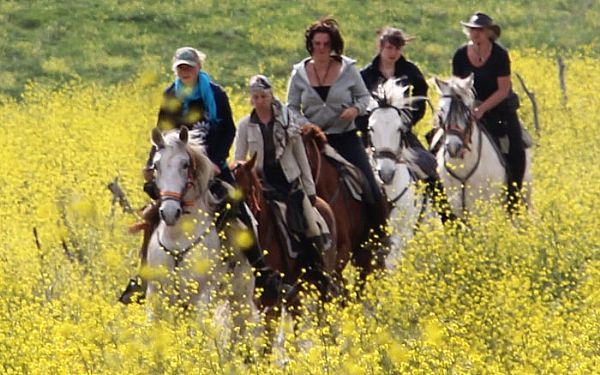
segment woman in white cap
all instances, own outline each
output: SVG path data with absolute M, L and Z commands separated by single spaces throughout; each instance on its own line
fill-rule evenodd
M 452 62 L 452 69 L 453 75 L 464 78 L 474 73 L 474 83 L 475 95 L 479 103 L 473 110 L 473 115 L 476 120 L 481 121 L 494 140 L 498 144 L 502 136 L 508 136 L 510 145 L 507 158 L 508 170 L 508 200 L 509 208 L 513 209 L 518 202 L 518 194 L 521 189 L 525 167 L 525 150 L 520 122 L 516 111 L 519 106 L 518 98 L 512 90 L 510 58 L 507 50 L 497 43 L 501 30 L 500 26 L 496 25 L 490 16 L 480 12 L 475 12 L 467 22 L 461 22 L 469 39 L 467 43 L 456 50 Z
M 330 245 L 330 238 L 325 230 L 326 225 L 314 207 L 316 200 L 316 190 L 299 127 L 292 112 L 273 95 L 271 83 L 266 76 L 256 75 L 250 79 L 249 86 L 250 99 L 253 109 L 250 115 L 240 121 L 235 143 L 235 161 L 243 161 L 256 154 L 256 169 L 264 185 L 275 199 L 287 205 L 288 219 L 298 213 L 303 216 L 305 227 L 295 228 L 296 223 L 288 222 L 288 228 L 308 241 L 316 250 L 317 259 L 322 262 L 322 254 Z M 304 233 L 297 233 L 297 229 Z
M 193 47 L 181 47 L 175 51 L 172 61 L 172 67 L 175 74 L 175 81 L 165 90 L 158 116 L 157 127 L 163 131 L 185 126 L 194 131 L 192 135 L 201 139 L 207 154 L 217 170 L 216 179 L 211 185 L 211 190 L 216 196 L 226 197 L 225 188 L 217 181 L 221 180 L 233 185 L 234 179 L 226 161 L 235 136 L 235 127 L 228 97 L 222 87 L 213 82 L 209 75 L 201 69 L 206 55 Z M 278 275 L 265 265 L 257 240 L 251 246 L 243 251 L 256 271 L 256 286 L 266 288 L 276 288 Z M 159 220 L 157 204 L 151 204 L 143 211 L 144 225 L 144 237 L 140 253 L 142 265 L 145 265 L 148 242 Z M 160 194 L 155 183 L 152 165 L 156 150 L 153 145 L 143 171 L 145 180 L 144 191 L 154 200 L 160 200 Z M 120 300 L 125 303 L 130 303 L 132 293 L 144 290 L 143 281 L 136 279 L 131 280 Z M 251 227 L 251 217 L 245 205 L 239 205 L 238 216 L 246 226 Z

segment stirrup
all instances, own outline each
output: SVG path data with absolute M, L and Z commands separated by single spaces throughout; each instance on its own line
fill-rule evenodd
M 130 279 L 126 288 L 122 293 L 118 301 L 126 305 L 133 303 L 142 303 L 145 299 L 145 287 L 143 287 L 143 283 L 139 277 Z

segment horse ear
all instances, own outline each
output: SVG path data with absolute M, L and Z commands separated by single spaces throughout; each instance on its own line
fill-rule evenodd
M 474 81 L 474 73 L 470 73 L 469 76 L 464 79 L 464 83 L 470 88 L 473 87 Z
M 446 81 L 442 80 L 437 77 L 434 77 L 434 82 L 439 94 L 443 94 L 447 92 L 449 87 L 449 83 Z
M 246 164 L 246 165 L 249 169 L 253 169 L 255 165 L 257 158 L 257 153 L 256 151 L 253 155 Z
M 164 139 L 160 130 L 156 127 L 152 129 L 151 138 L 153 144 L 159 149 L 164 148 L 165 144 Z
M 189 136 L 189 132 L 187 127 L 186 126 L 182 126 L 180 129 L 179 137 L 180 141 L 184 144 L 187 144 Z

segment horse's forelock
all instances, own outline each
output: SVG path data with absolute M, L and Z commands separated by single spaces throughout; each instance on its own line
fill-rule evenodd
M 406 97 L 404 95 L 407 87 L 402 85 L 397 79 L 391 78 L 381 85 L 381 90 L 386 103 L 399 109 L 410 107 Z
M 450 95 L 460 97 L 465 104 L 469 107 L 473 106 L 474 100 L 474 90 L 473 86 L 468 84 L 468 80 L 464 80 L 457 77 L 453 77 L 449 82 Z

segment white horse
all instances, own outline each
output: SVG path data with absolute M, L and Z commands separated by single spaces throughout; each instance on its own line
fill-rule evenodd
M 369 108 L 370 113 L 368 130 L 370 134 L 373 166 L 376 177 L 380 182 L 391 209 L 389 219 L 393 232 L 391 236 L 392 242 L 390 252 L 385 261 L 386 268 L 390 269 L 397 262 L 406 243 L 413 235 L 421 211 L 422 203 L 417 197 L 415 176 L 411 170 L 419 170 L 419 168 L 409 168 L 408 164 L 413 164 L 415 155 L 407 146 L 403 134 L 409 130 L 411 104 L 417 100 L 422 100 L 426 98 L 405 97 L 405 93 L 408 87 L 403 86 L 395 79 L 390 79 L 380 86 Z
M 439 133 L 441 145 L 436 155 L 440 177 L 446 190 L 452 211 L 458 217 L 462 217 L 475 209 L 477 200 L 504 202 L 505 196 L 504 192 L 507 180 L 507 174 L 502 155 L 498 152 L 489 136 L 476 122 L 472 116 L 472 111 L 475 105 L 475 100 L 473 88 L 473 74 L 463 79 L 455 76 L 446 81 L 435 78 L 435 83 L 440 95 L 437 119 L 440 128 Z M 526 169 L 522 186 L 528 186 L 531 181 L 531 159 L 530 150 L 526 149 Z M 527 206 L 529 202 L 529 194 L 528 189 L 524 193 L 524 201 Z
M 229 297 L 238 301 L 228 300 L 229 305 L 252 309 L 254 305 L 252 301 L 254 284 L 250 266 L 241 252 L 230 254 L 227 259 L 214 224 L 214 210 L 216 202 L 209 190 L 209 185 L 214 173 L 214 167 L 201 145 L 197 144 L 186 128 L 182 127 L 180 131 L 174 130 L 163 135 L 157 128 L 152 131 L 152 140 L 157 149 L 153 162 L 155 173 L 156 183 L 160 191 L 160 223 L 151 238 L 148 247 L 147 267 L 151 276 L 148 281 L 147 295 L 148 301 L 159 291 L 168 298 L 170 305 L 178 304 L 184 307 L 197 305 L 200 300 L 206 303 L 214 296 L 224 280 L 228 280 L 232 284 L 233 292 Z M 233 316 L 235 326 L 243 325 L 245 317 Z

